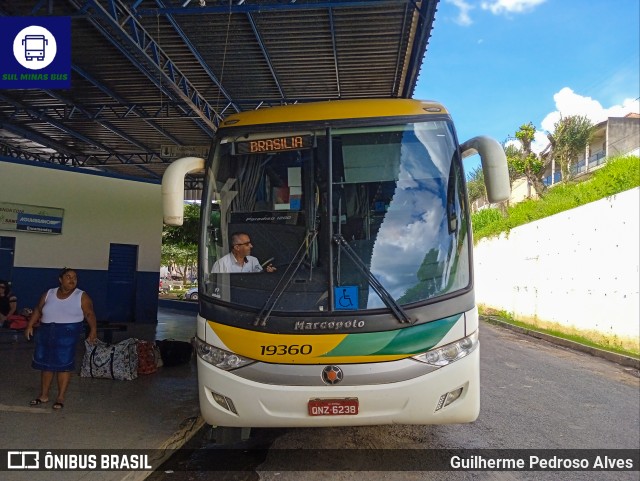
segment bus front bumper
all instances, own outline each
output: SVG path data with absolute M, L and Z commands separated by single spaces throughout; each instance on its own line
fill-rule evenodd
M 207 423 L 216 426 L 243 427 L 304 427 L 400 424 L 443 424 L 472 422 L 478 417 L 480 405 L 479 370 L 479 345 L 468 356 L 427 374 L 407 380 L 383 384 L 352 386 L 289 386 L 265 384 L 247 380 L 228 372 L 216 368 L 197 357 L 201 414 Z M 313 399 L 340 399 L 358 398 L 358 414 L 323 415 L 315 416 L 309 414 L 309 401 Z M 449 405 L 442 406 L 442 397 L 461 388 L 463 393 Z

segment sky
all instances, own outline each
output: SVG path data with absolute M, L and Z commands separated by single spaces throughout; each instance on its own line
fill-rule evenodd
M 451 112 L 461 143 L 477 135 L 487 135 L 502 143 L 513 137 L 521 125 L 531 122 L 537 130 L 532 150 L 539 152 L 548 144 L 545 133 L 554 131 L 554 125 L 562 116 L 585 115 L 595 123 L 631 112 L 640 113 L 640 0 L 440 0 L 427 50 L 413 98 L 440 101 Z M 480 162 L 477 155 L 464 168 L 470 173 Z

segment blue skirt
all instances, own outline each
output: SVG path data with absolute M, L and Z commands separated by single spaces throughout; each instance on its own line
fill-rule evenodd
M 63 371 L 75 371 L 76 346 L 82 332 L 83 331 L 82 322 L 77 323 L 42 323 L 35 331 L 34 339 L 35 343 L 35 349 L 32 361 L 32 367 L 37 370 L 58 372 Z

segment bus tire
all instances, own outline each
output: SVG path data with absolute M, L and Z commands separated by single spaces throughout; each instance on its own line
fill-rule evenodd
M 216 444 L 223 445 L 234 445 L 248 440 L 250 436 L 251 428 L 241 427 L 212 426 L 211 433 L 211 438 Z

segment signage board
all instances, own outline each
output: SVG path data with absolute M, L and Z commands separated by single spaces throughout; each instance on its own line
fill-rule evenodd
M 0 202 L 0 230 L 6 230 L 53 234 L 62 234 L 62 229 L 64 210 L 59 208 L 36 206 L 20 204 Z
M 160 155 L 163 158 L 197 157 L 205 159 L 208 157 L 209 146 L 198 145 L 188 146 L 183 146 L 172 144 L 162 145 Z

